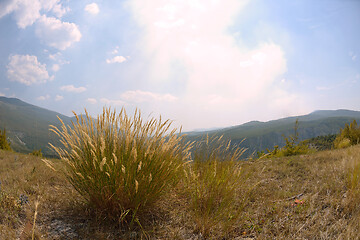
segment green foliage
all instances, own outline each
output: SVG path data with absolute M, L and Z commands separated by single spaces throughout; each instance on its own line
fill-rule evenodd
M 221 230 L 226 232 L 228 227 L 238 219 L 240 211 L 235 203 L 239 198 L 239 194 L 238 190 L 240 185 L 241 170 L 237 161 L 245 150 L 235 147 L 231 148 L 230 142 L 223 141 L 222 138 L 214 137 L 209 139 L 208 135 L 204 140 L 197 143 L 193 153 L 193 162 L 189 166 L 189 170 L 187 176 L 187 183 L 188 195 L 190 199 L 189 211 L 192 215 L 198 231 L 205 237 L 209 235 L 211 230 Z
M 344 138 L 340 140 L 335 143 L 335 148 L 339 149 L 346 148 L 351 146 L 351 142 L 350 139 L 346 138 Z
M 328 134 L 330 135 L 320 136 L 303 141 L 303 143 L 309 146 L 309 148 L 312 148 L 318 150 L 329 150 L 333 148 L 335 139 L 336 139 L 337 135 L 335 134 Z
M 11 151 L 12 150 L 10 146 L 10 144 L 7 139 L 6 135 L 6 131 L 5 128 L 2 132 L 0 129 L 0 149 L 7 150 Z
M 106 214 L 108 218 L 116 219 L 120 221 L 130 221 L 130 226 L 134 221 L 140 224 L 138 218 L 143 211 L 147 210 L 177 182 L 183 172 L 183 167 L 188 157 L 188 145 L 181 145 L 182 136 L 176 133 L 176 129 L 170 130 L 171 121 L 152 118 L 146 122 L 142 120 L 140 112 L 136 110 L 133 117 L 129 117 L 123 108 L 119 114 L 114 111 L 104 108 L 102 115 L 99 115 L 96 121 L 91 118 L 86 111 L 86 117 L 76 115 L 77 122 L 72 124 L 72 128 L 63 124 L 60 130 L 53 125 L 50 129 L 60 137 L 63 147 L 56 147 L 50 144 L 60 157 L 66 166 L 65 174 L 72 185 L 89 203 L 98 213 Z M 45 160 L 47 164 L 51 162 Z
M 356 120 L 353 120 L 353 121 L 350 125 L 348 124 L 345 125 L 345 128 L 340 130 L 340 133 L 336 138 L 334 142 L 335 149 L 336 148 L 344 148 L 348 147 L 352 145 L 355 145 L 360 143 L 360 127 L 357 123 Z
M 279 150 L 279 146 L 274 146 L 274 150 L 270 151 L 271 150 L 267 149 L 267 153 L 264 153 L 264 151 L 260 152 L 257 153 L 258 158 L 263 157 L 271 158 L 272 157 L 278 157 L 289 156 L 305 154 L 310 152 L 309 146 L 304 142 L 299 142 L 299 136 L 298 129 L 299 125 L 298 118 L 295 123 L 294 130 L 294 134 L 287 137 L 283 136 L 284 139 L 286 143 L 284 147 L 280 149 Z
M 298 118 L 295 123 L 294 130 L 294 135 L 290 135 L 289 138 L 284 137 L 286 144 L 282 150 L 280 152 L 280 156 L 290 156 L 304 154 L 309 152 L 309 150 L 308 146 L 307 146 L 301 142 L 299 142 L 299 138 L 298 127 L 299 125 Z
M 37 150 L 32 150 L 34 151 L 29 154 L 31 155 L 41 157 L 43 156 L 41 149 Z

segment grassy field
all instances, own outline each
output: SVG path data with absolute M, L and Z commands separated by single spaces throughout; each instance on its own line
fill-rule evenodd
M 275 159 L 261 159 L 241 163 L 241 173 L 235 189 L 237 198 L 233 203 L 232 211 L 236 209 L 238 217 L 233 221 L 214 219 L 204 238 L 203 222 L 192 213 L 188 192 L 184 190 L 186 183 L 181 182 L 167 194 L 157 201 L 153 207 L 142 215 L 142 226 L 128 227 L 95 214 L 66 180 L 61 173 L 50 170 L 38 157 L 5 151 L 0 151 L 0 179 L 1 183 L 0 204 L 0 239 L 31 239 L 34 233 L 34 239 L 202 239 L 206 238 L 211 239 L 360 239 L 360 188 L 359 184 L 360 168 L 360 145 L 346 149 L 326 151 L 313 154 Z M 51 160 L 61 168 L 59 160 Z

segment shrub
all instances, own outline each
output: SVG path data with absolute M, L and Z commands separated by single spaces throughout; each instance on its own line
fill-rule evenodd
M 342 138 L 344 139 L 338 140 L 340 141 L 336 143 L 336 148 L 340 149 L 342 148 L 346 148 L 351 146 L 351 142 L 350 139 L 346 138 Z
M 34 151 L 29 154 L 31 155 L 41 157 L 43 156 L 41 149 L 37 150 L 32 150 Z
M 204 140 L 197 143 L 193 152 L 193 161 L 189 166 L 189 170 L 187 175 L 188 191 L 188 195 L 190 198 L 189 211 L 192 215 L 198 230 L 205 238 L 209 235 L 211 230 L 215 231 L 220 230 L 225 231 L 238 217 L 240 212 L 236 203 L 238 199 L 238 191 L 241 173 L 240 168 L 237 161 L 245 150 L 235 147 L 231 148 L 230 141 L 226 143 L 222 138 L 214 137 L 209 139 L 208 135 Z
M 50 129 L 60 137 L 63 147 L 57 147 L 51 144 L 50 145 L 58 154 L 66 166 L 65 175 L 74 187 L 98 213 L 105 214 L 115 220 L 118 216 L 124 221 L 131 220 L 131 224 L 135 221 L 139 223 L 139 215 L 146 210 L 165 194 L 171 185 L 177 183 L 188 155 L 188 145 L 181 144 L 182 136 L 176 133 L 176 128 L 170 131 L 171 121 L 152 118 L 144 123 L 141 117 L 140 111 L 136 110 L 133 117 L 129 117 L 123 108 L 119 114 L 109 108 L 104 108 L 103 113 L 97 117 L 96 121 L 90 117 L 86 111 L 86 117 L 76 115 L 77 123 L 73 122 L 71 127 L 64 124 L 60 118 L 62 125 L 61 130 L 52 125 Z
M 290 135 L 288 138 L 284 136 L 284 138 L 286 142 L 285 146 L 282 148 L 278 155 L 281 156 L 291 156 L 296 155 L 305 154 L 309 152 L 309 147 L 303 143 L 299 141 L 298 125 L 299 126 L 298 118 L 295 123 L 294 130 L 294 135 Z
M 279 146 L 274 146 L 274 150 L 272 151 L 266 148 L 267 152 L 268 153 L 264 153 L 264 151 L 258 152 L 257 153 L 258 158 L 265 157 L 269 158 L 274 157 L 278 157 L 289 156 L 305 154 L 309 153 L 311 151 L 308 144 L 304 141 L 303 142 L 299 142 L 299 138 L 298 127 L 299 125 L 298 118 L 295 123 L 294 130 L 294 134 L 287 137 L 283 136 L 284 139 L 286 143 L 285 146 L 279 149 Z
M 5 128 L 2 132 L 0 129 L 0 149 L 7 150 L 11 151 L 12 150 L 10 146 L 10 144 L 7 139 L 6 135 L 6 131 Z
M 336 139 L 337 135 L 335 134 L 328 134 L 330 135 L 319 136 L 309 139 L 303 141 L 304 144 L 308 146 L 309 146 L 310 149 L 320 150 L 329 150 L 333 148 L 335 139 Z
M 359 144 L 360 142 L 360 126 L 358 126 L 356 120 L 354 120 L 350 125 L 348 124 L 345 125 L 344 129 L 340 129 L 340 133 L 339 134 L 336 138 L 334 142 L 335 149 L 336 148 L 344 148 L 353 145 Z

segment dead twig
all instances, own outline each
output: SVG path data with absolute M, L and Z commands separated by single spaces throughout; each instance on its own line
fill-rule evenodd
M 300 194 L 290 197 L 286 199 L 276 200 L 272 202 L 276 202 L 289 201 L 296 199 L 297 199 L 304 195 L 304 193 L 300 193 Z

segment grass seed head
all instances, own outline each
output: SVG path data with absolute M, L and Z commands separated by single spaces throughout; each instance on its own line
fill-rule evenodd
M 62 123 L 62 128 L 51 127 L 51 130 L 61 137 L 62 147 L 50 145 L 65 163 L 66 169 L 65 173 L 70 182 L 79 193 L 85 197 L 94 208 L 98 208 L 102 212 L 107 212 L 109 216 L 116 216 L 126 211 L 131 211 L 138 214 L 150 206 L 169 190 L 171 185 L 176 184 L 180 178 L 182 167 L 188 155 L 189 146 L 181 143 L 183 136 L 176 134 L 176 129 L 170 129 L 171 121 L 151 118 L 147 121 L 143 120 L 140 111 L 136 110 L 133 117 L 128 116 L 124 108 L 118 114 L 109 108 L 104 108 L 103 113 L 98 116 L 96 121 L 86 112 L 85 116 L 75 114 L 76 120 L 71 127 Z

